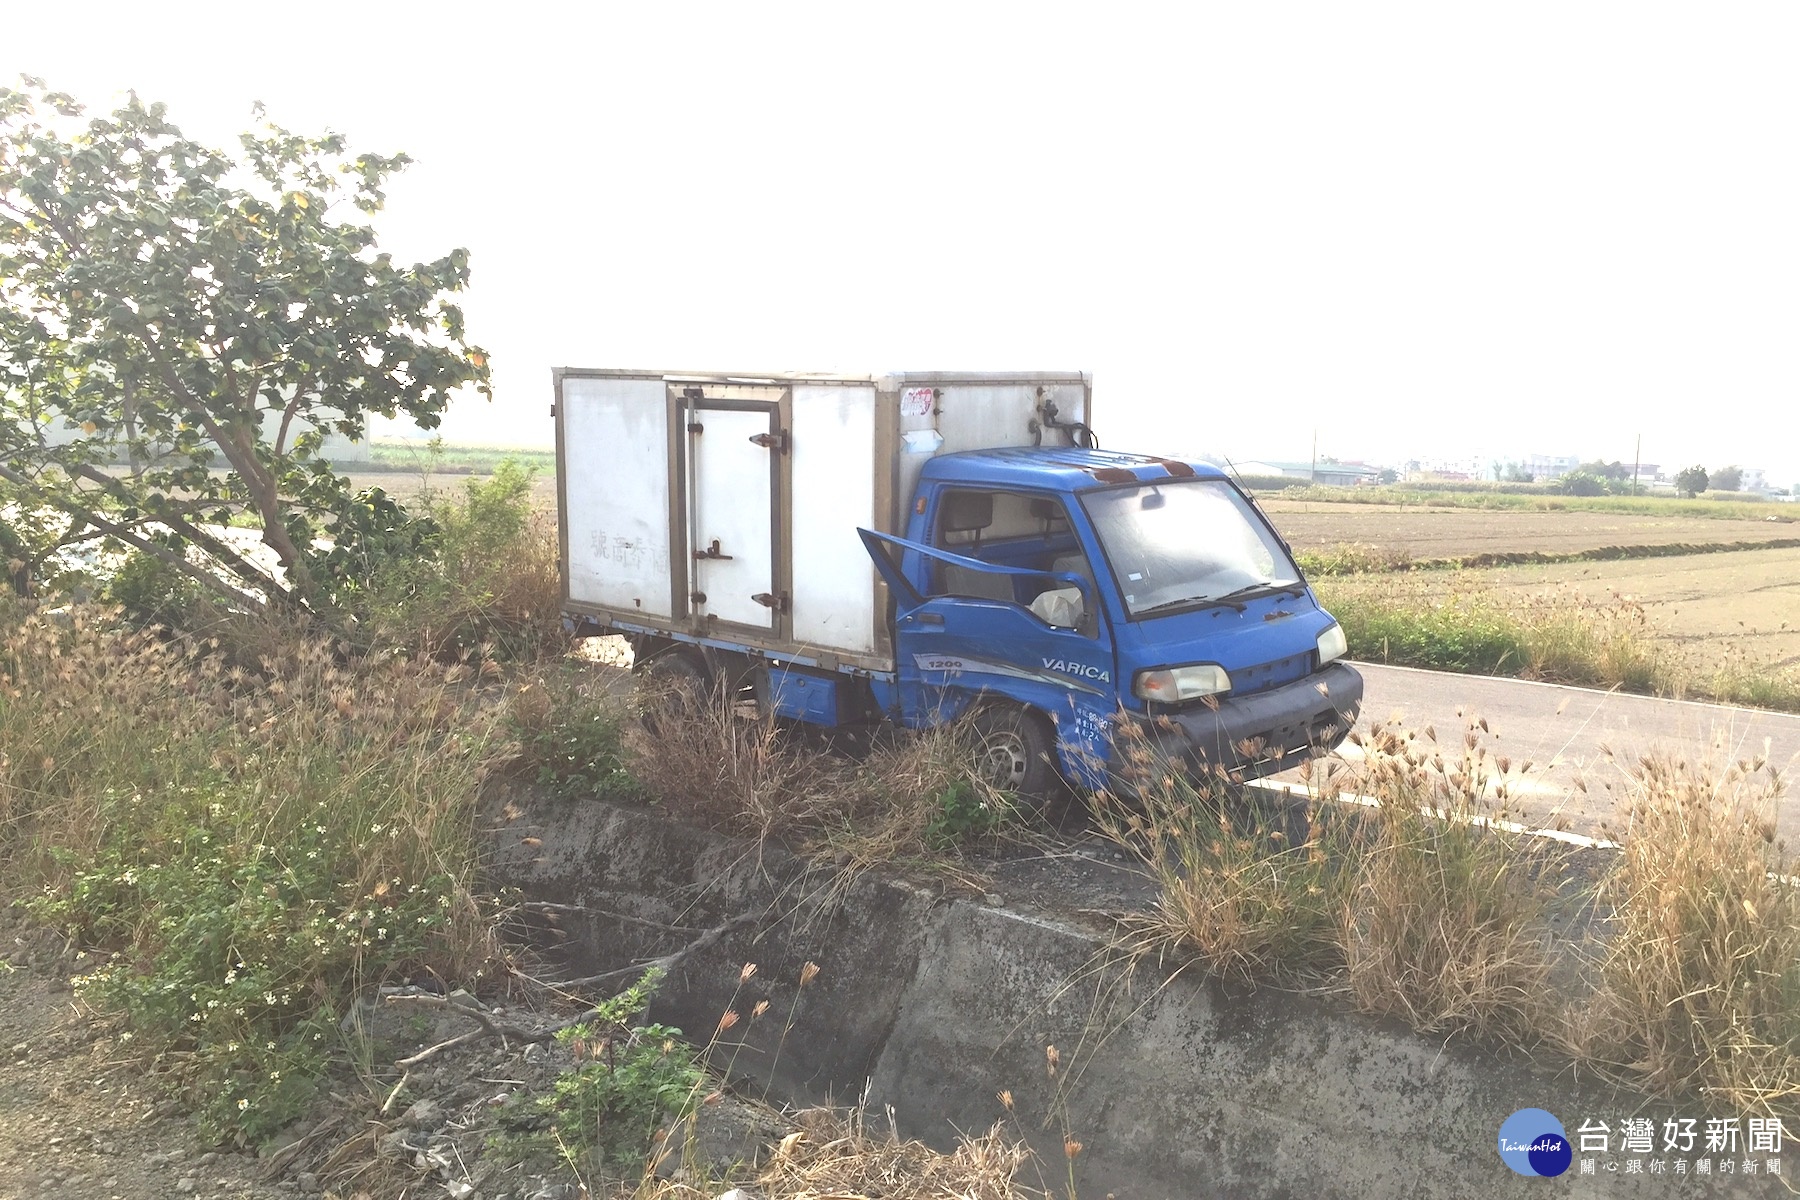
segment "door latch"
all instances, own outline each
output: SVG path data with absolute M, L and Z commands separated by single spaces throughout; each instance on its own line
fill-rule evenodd
M 713 539 L 709 548 L 693 551 L 693 559 L 698 560 L 731 560 L 734 556 L 722 553 L 719 539 Z
M 765 449 L 776 450 L 786 453 L 788 449 L 788 433 L 784 430 L 778 433 L 762 433 L 750 436 L 748 441 Z
M 785 592 L 771 594 L 766 592 L 754 594 L 751 599 L 755 602 L 774 611 L 784 613 L 789 612 L 789 595 Z

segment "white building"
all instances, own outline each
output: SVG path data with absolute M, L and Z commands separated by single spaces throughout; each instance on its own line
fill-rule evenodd
M 372 457 L 370 444 L 366 439 L 356 443 L 336 432 L 326 432 L 322 449 L 323 457 L 335 463 L 368 463 Z M 78 426 L 70 426 L 60 415 L 48 421 L 44 433 L 46 442 L 52 446 L 67 445 L 89 437 Z M 272 444 L 280 429 L 280 416 L 272 412 L 265 412 L 262 424 L 263 437 Z M 297 417 L 289 426 L 288 445 L 292 445 L 294 438 L 313 427 Z M 117 457 L 122 461 L 125 456 L 124 447 L 118 447 Z M 112 439 L 97 434 L 105 445 L 113 444 Z
M 1572 456 L 1532 454 L 1526 457 L 1521 464 L 1524 470 L 1530 473 L 1536 481 L 1545 481 L 1558 479 L 1576 470 L 1580 464 L 1580 458 Z

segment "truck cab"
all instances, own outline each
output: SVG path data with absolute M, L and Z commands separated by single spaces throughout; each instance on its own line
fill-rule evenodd
M 1116 786 L 1128 772 L 1134 744 L 1152 757 L 1246 778 L 1277 771 L 1341 740 L 1361 707 L 1362 680 L 1346 663 L 1343 631 L 1317 603 L 1283 541 L 1249 497 L 1217 469 L 1203 463 L 1074 447 L 1020 447 L 947 454 L 924 464 L 904 538 L 860 531 L 894 599 L 895 679 L 876 696 L 903 724 L 923 728 L 972 715 L 999 741 L 996 762 L 1005 781 L 1032 791 L 1046 782 L 1033 760 L 1051 757 L 1063 776 L 1086 787 Z

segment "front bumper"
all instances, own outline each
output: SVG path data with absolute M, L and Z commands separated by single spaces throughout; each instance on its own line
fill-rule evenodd
M 1299 680 L 1264 692 L 1222 699 L 1214 709 L 1203 704 L 1146 718 L 1132 717 L 1156 761 L 1178 761 L 1198 770 L 1218 769 L 1235 778 L 1247 779 L 1275 773 L 1335 747 L 1353 728 L 1363 697 L 1362 677 L 1345 663 L 1338 662 Z

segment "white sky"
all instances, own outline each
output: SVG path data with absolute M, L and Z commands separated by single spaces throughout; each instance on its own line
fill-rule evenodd
M 0 41 L 0 79 L 26 70 L 98 107 L 133 87 L 191 134 L 222 144 L 247 125 L 253 99 L 291 129 L 343 131 L 359 149 L 407 151 L 419 160 L 393 188 L 379 228 L 397 257 L 472 249 L 471 335 L 494 354 L 496 401 L 458 403 L 443 430 L 451 439 L 547 444 L 552 365 L 751 369 L 1080 369 L 1094 372 L 1101 441 L 1120 449 L 1306 459 L 1316 429 L 1320 454 L 1375 460 L 1558 453 L 1629 461 L 1639 432 L 1646 463 L 1764 466 L 1779 487 L 1800 481 L 1800 9 L 1788 3 L 1232 4 L 766 4 L 414 5 L 364 3 L 11 5 Z

